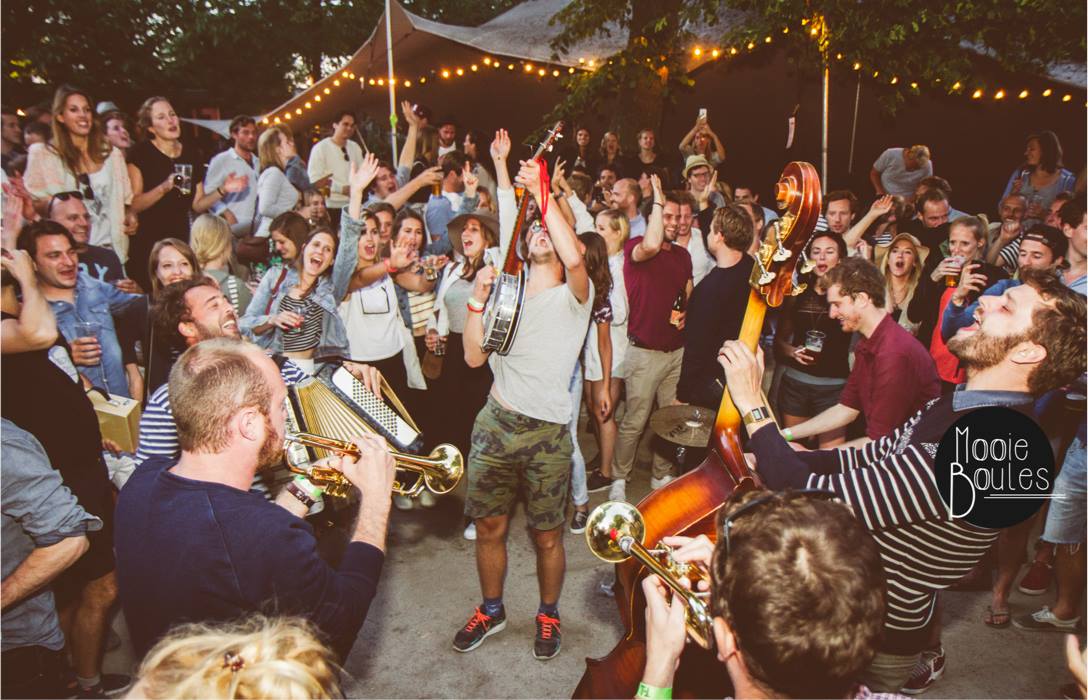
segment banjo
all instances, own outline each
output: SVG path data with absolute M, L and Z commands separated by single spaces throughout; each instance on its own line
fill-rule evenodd
M 523 261 L 518 257 L 518 245 L 525 223 L 527 208 L 531 195 L 523 192 L 519 205 L 512 235 L 506 253 L 502 271 L 493 286 L 484 319 L 484 337 L 481 348 L 486 351 L 495 351 L 504 356 L 509 352 L 519 327 L 526 289 L 526 274 Z M 549 151 L 560 137 L 563 122 L 559 120 L 547 134 L 532 156 L 531 160 L 539 160 L 545 151 Z

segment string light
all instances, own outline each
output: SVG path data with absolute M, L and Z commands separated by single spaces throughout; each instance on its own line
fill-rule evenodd
M 1052 92 L 1053 92 L 1052 89 L 1048 88 L 1042 92 L 1042 97 L 1047 97 L 1051 96 Z
M 404 83 L 404 87 L 409 88 L 411 87 L 411 81 L 409 80 L 405 80 Z
M 450 72 L 447 70 L 442 70 L 441 72 L 441 76 L 448 79 L 450 76 Z
M 370 78 L 372 79 L 369 79 L 368 84 L 372 86 L 376 84 L 376 82 L 374 78 Z
M 978 99 L 982 97 L 984 93 L 982 89 L 976 89 L 972 94 L 972 99 Z
M 897 76 L 893 76 L 891 80 L 890 79 L 890 84 L 893 85 L 897 84 L 899 80 Z
M 337 79 L 333 81 L 333 85 L 337 87 L 341 86 L 340 85 L 340 81 L 341 80 Z
M 719 49 L 715 48 L 716 49 L 713 49 L 711 53 L 712 57 L 716 59 L 717 58 L 719 57 L 720 53 Z
M 569 67 L 568 70 L 568 74 L 573 74 L 575 71 L 576 70 L 572 67 Z
M 544 69 L 542 68 L 538 70 L 538 75 L 542 77 L 545 75 L 546 75 L 547 71 Z
M 425 84 L 426 82 L 426 77 L 420 77 L 419 81 L 421 84 Z
M 311 109 L 312 107 L 312 106 L 311 102 L 307 101 L 304 105 L 305 108 L 307 109 Z
M 853 65 L 853 70 L 858 71 L 862 68 L 860 62 L 855 62 Z
M 349 76 L 349 71 L 345 70 L 341 73 L 344 78 L 348 78 Z
M 1019 93 L 1018 98 L 1021 99 L 1025 99 L 1029 96 L 1029 92 L 1026 88 Z
M 286 120 L 290 120 L 292 119 L 292 115 L 290 112 L 286 112 L 284 116 Z
M 918 83 L 916 82 L 911 82 L 910 85 L 911 88 L 915 90 L 919 89 L 918 88 Z
M 507 67 L 510 71 L 514 70 L 514 64 L 510 63 Z
M 959 90 L 962 86 L 961 82 L 958 81 L 953 84 L 952 89 L 954 91 Z
M 470 70 L 474 72 L 477 72 L 478 70 L 478 66 L 477 64 L 473 64 L 470 66 Z
M 317 102 L 321 102 L 322 98 L 320 94 L 318 94 L 314 96 L 314 100 Z
M 748 51 L 749 50 L 753 50 L 755 47 L 755 46 L 754 42 L 749 42 L 747 46 Z
M 772 41 L 772 37 L 768 35 L 768 36 L 765 37 L 765 43 L 771 43 Z
M 695 47 L 693 51 L 693 56 L 698 57 L 702 55 L 702 50 L 699 46 Z
M 377 82 L 379 86 L 384 86 L 385 82 L 386 81 L 382 78 L 378 78 Z
M 530 74 L 533 70 L 533 65 L 530 63 L 526 63 L 524 67 L 525 72 Z
M 553 77 L 558 77 L 560 74 L 558 70 L 553 70 L 552 73 Z
M 296 114 L 301 115 L 302 113 L 302 109 L 300 108 L 296 108 Z
M 730 49 L 730 53 L 731 55 L 735 55 L 739 52 L 738 51 L 736 47 L 731 47 Z
M 277 124 L 281 123 L 281 121 L 279 117 L 275 117 L 274 119 L 274 123 Z
M 782 29 L 782 33 L 784 34 L 788 34 L 789 32 L 789 27 L 785 27 Z
M 486 57 L 483 59 L 483 63 L 486 65 L 491 65 L 491 61 L 490 57 Z
M 459 76 L 463 76 L 464 74 L 464 70 L 461 68 L 459 66 L 456 70 L 456 74 Z
M 994 99 L 996 100 L 1000 100 L 1004 98 L 1006 93 L 1005 93 L 1004 89 L 999 89 L 994 95 Z
M 1071 94 L 1065 94 L 1062 99 L 1062 102 L 1067 102 L 1071 101 L 1072 97 Z
M 262 124 L 267 124 L 269 123 L 269 119 L 266 117 L 265 116 L 262 120 Z

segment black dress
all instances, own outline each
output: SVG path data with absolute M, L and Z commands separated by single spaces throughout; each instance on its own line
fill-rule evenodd
M 171 158 L 163 153 L 150 141 L 144 141 L 133 147 L 129 154 L 128 162 L 140 170 L 145 192 L 155 188 L 174 172 L 175 165 L 191 165 L 193 170 L 190 194 L 184 194 L 175 186 L 153 205 L 138 214 L 139 224 L 136 234 L 130 239 L 129 256 L 126 266 L 129 277 L 137 281 L 143 289 L 150 289 L 148 263 L 152 247 L 160 240 L 167 238 L 177 238 L 188 243 L 189 236 L 191 209 L 197 183 L 203 181 L 205 166 L 197 162 L 195 149 L 183 145 L 180 157 Z

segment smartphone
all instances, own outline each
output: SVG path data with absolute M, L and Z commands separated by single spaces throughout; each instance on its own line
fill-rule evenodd
M 698 120 L 705 122 L 707 121 L 708 111 L 706 108 L 701 108 L 699 111 Z

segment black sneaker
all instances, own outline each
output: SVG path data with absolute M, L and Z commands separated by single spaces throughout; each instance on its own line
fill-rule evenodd
M 575 510 L 570 526 L 571 533 L 578 534 L 585 532 L 588 518 L 588 512 L 581 510 Z
M 560 621 L 558 617 L 552 617 L 539 612 L 536 617 L 536 635 L 534 645 L 534 658 L 541 660 L 548 660 L 558 655 L 561 645 Z
M 70 687 L 70 693 L 69 698 L 90 699 L 116 697 L 131 686 L 131 677 L 126 675 L 105 673 L 100 675 L 100 682 L 91 688 L 82 688 L 76 683 Z
M 505 609 L 501 608 L 498 614 L 494 616 L 485 615 L 478 606 L 472 616 L 463 628 L 456 634 L 453 644 L 454 651 L 463 652 L 470 652 L 479 646 L 487 637 L 504 629 L 506 625 Z
M 611 487 L 612 479 L 603 475 L 600 471 L 594 470 L 596 471 L 591 472 L 587 478 L 587 491 L 592 493 L 602 491 Z

